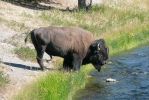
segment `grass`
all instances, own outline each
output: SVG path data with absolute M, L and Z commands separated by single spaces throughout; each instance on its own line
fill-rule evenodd
M 20 94 L 13 99 L 17 100 L 72 100 L 71 95 L 74 94 L 74 90 L 75 91 L 83 87 L 84 87 L 85 83 L 86 82 L 82 82 L 82 80 L 86 80 L 86 77 L 88 73 L 91 68 L 90 66 L 87 66 L 84 68 L 79 72 L 75 72 L 71 73 L 60 71 L 56 71 L 48 73 L 45 75 L 41 77 L 37 80 L 25 88 L 24 90 L 20 91 Z M 51 88 L 48 88 L 49 87 Z
M 28 47 L 19 47 L 21 48 L 17 48 L 13 51 L 15 51 L 15 54 L 17 54 L 19 58 L 23 59 L 24 60 L 35 61 L 36 59 L 36 55 L 35 50 L 31 49 Z
M 29 29 L 30 28 L 24 25 L 26 24 L 19 22 L 18 22 L 14 20 L 9 21 L 1 17 L 0 18 L 0 22 L 7 26 L 15 31 L 20 32 L 24 31 L 28 31 Z
M 104 38 L 106 41 L 110 49 L 110 55 L 114 55 L 137 47 L 145 44 L 149 43 L 149 6 L 145 6 L 148 8 L 142 8 L 141 4 L 149 5 L 146 0 L 139 1 L 135 2 L 135 0 L 132 0 L 131 6 L 123 5 L 121 5 L 123 1 L 121 0 L 117 3 L 109 3 L 107 2 L 103 5 L 99 6 L 95 6 L 88 12 L 82 11 L 69 13 L 71 12 L 63 12 L 56 10 L 46 11 L 42 11 L 42 12 L 37 14 L 37 18 L 43 21 L 44 22 L 49 23 L 49 25 L 67 26 L 76 26 L 81 27 L 90 31 L 97 37 L 95 38 Z M 75 91 L 80 88 L 84 87 L 87 78 L 87 74 L 93 69 L 90 65 L 86 65 L 80 72 L 76 73 L 75 72 L 71 73 L 65 73 L 58 71 L 51 72 L 40 78 L 35 82 L 34 82 L 28 86 L 18 94 L 15 98 L 17 100 L 70 100 Z M 27 59 L 33 58 L 33 56 L 26 57 L 32 53 L 28 53 L 28 49 L 19 48 L 19 49 L 15 51 L 20 51 L 16 54 L 20 54 L 20 57 Z M 59 64 L 58 62 L 57 67 Z
M 8 78 L 4 75 L 2 71 L 0 71 L 0 88 L 3 87 L 7 82 L 8 84 Z
M 104 36 L 107 41 L 110 49 L 110 54 L 112 55 L 122 52 L 129 50 L 142 45 L 145 44 L 149 43 L 149 29 L 146 27 L 149 27 L 149 25 L 141 25 L 139 26 L 133 27 L 131 31 L 130 30 L 129 28 L 133 26 L 129 26 L 129 27 L 127 26 L 125 30 L 124 26 L 122 30 L 121 28 L 120 30 L 115 32 L 108 35 L 109 34 L 103 34 L 103 38 Z M 110 37 L 115 36 L 112 38 Z
M 114 30 L 112 29 L 117 28 L 125 26 L 126 24 L 135 23 L 135 24 L 144 23 L 149 21 L 149 13 L 148 15 L 147 11 L 143 11 L 139 9 L 138 10 L 126 9 L 128 10 L 118 9 L 105 5 L 101 5 L 100 7 L 98 6 L 94 6 L 91 11 L 87 12 L 83 11 L 70 13 L 68 12 L 61 12 L 56 10 L 52 10 L 49 12 L 45 11 L 39 14 L 38 13 L 38 18 L 47 22 L 51 25 L 66 26 L 76 26 L 81 27 L 90 31 L 93 32 L 94 35 L 98 36 L 102 33 L 108 32 Z

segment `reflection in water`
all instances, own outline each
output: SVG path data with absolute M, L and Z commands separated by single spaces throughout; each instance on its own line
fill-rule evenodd
M 149 46 L 127 53 L 123 54 L 119 56 L 115 57 L 112 58 L 112 63 L 107 65 L 103 68 L 102 69 L 100 73 L 96 72 L 93 72 L 91 73 L 92 79 L 90 79 L 88 85 L 87 83 L 85 89 L 78 91 L 76 95 L 74 96 L 74 100 L 122 100 L 149 100 Z M 112 83 L 106 83 L 105 79 L 110 78 L 110 77 L 115 79 L 120 82 Z

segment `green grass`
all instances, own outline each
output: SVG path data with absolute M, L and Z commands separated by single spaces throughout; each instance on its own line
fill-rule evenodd
M 56 71 L 47 73 L 47 74 L 42 76 L 37 80 L 25 88 L 24 90 L 20 91 L 20 94 L 13 99 L 17 100 L 70 100 L 72 99 L 71 95 L 75 93 L 73 92 L 85 86 L 85 82 L 81 82 L 86 80 L 86 77 L 88 73 L 91 68 L 90 66 L 87 66 L 84 68 L 79 72 L 74 72 L 70 73 L 61 71 Z
M 134 4 L 135 5 L 130 7 L 126 5 L 121 6 L 123 7 L 122 9 L 120 5 L 116 5 L 112 6 L 107 4 L 100 6 L 94 6 L 91 11 L 87 12 L 83 11 L 69 13 L 71 12 L 62 12 L 57 10 L 45 11 L 42 12 L 37 15 L 38 20 L 39 19 L 44 21 L 43 22 L 49 23 L 49 25 L 67 26 L 76 26 L 81 27 L 90 31 L 97 37 L 95 38 L 104 38 L 106 41 L 110 50 L 110 56 L 129 50 L 140 46 L 149 43 L 149 15 L 148 11 L 149 6 L 147 6 L 148 8 L 146 8 L 140 9 L 135 7 L 140 5 L 138 4 L 140 3 L 136 4 L 134 0 L 133 0 Z M 50 73 L 46 74 L 45 76 L 41 77 L 35 82 L 34 82 L 28 86 L 23 90 L 21 92 L 19 95 L 14 98 L 17 100 L 71 100 L 71 98 L 75 91 L 80 88 L 84 87 L 87 78 L 87 74 L 93 69 L 90 65 L 86 65 L 80 72 L 76 73 L 65 73 L 57 71 Z M 148 1 L 144 0 L 142 2 L 147 2 Z M 58 62 L 57 66 L 61 65 Z M 22 51 L 21 49 L 20 52 Z
M 128 31 L 126 30 L 124 31 L 123 29 L 118 31 L 118 33 L 116 32 L 117 33 L 112 33 L 112 34 L 108 36 L 108 35 L 103 36 L 107 38 L 106 39 L 108 43 L 110 50 L 110 54 L 112 55 L 126 51 L 140 46 L 145 44 L 149 43 L 149 28 L 148 30 L 149 25 L 144 25 L 146 26 L 139 25 L 141 26 L 133 28 L 133 29 L 131 32 L 127 26 Z M 112 38 L 110 37 L 115 36 Z

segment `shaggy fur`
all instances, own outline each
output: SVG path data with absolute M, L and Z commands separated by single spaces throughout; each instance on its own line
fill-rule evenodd
M 103 39 L 98 40 L 94 40 L 93 35 L 89 32 L 83 29 L 74 27 L 55 27 L 52 26 L 48 27 L 44 27 L 36 29 L 30 32 L 32 42 L 36 50 L 37 54 L 37 61 L 39 64 L 42 70 L 44 69 L 43 60 L 42 60 L 44 52 L 45 52 L 51 56 L 58 56 L 64 58 L 63 66 L 66 70 L 67 69 L 79 70 L 81 65 L 84 64 L 92 63 L 95 67 L 96 69 L 100 70 L 100 68 L 103 64 L 102 62 L 107 60 L 108 58 L 108 50 L 105 48 L 107 48 Z M 100 46 L 102 46 L 101 52 L 99 53 L 97 53 L 99 45 Z M 25 43 L 27 40 L 28 35 L 25 40 Z M 99 54 L 100 56 L 102 55 L 103 57 L 100 57 L 100 60 L 99 58 Z M 102 60 L 100 64 L 99 62 L 101 60 Z M 101 53 L 102 51 L 103 53 L 103 54 Z

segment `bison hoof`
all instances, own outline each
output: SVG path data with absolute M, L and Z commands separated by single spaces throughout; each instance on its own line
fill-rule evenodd
M 42 67 L 40 68 L 42 71 L 46 70 L 46 67 Z

